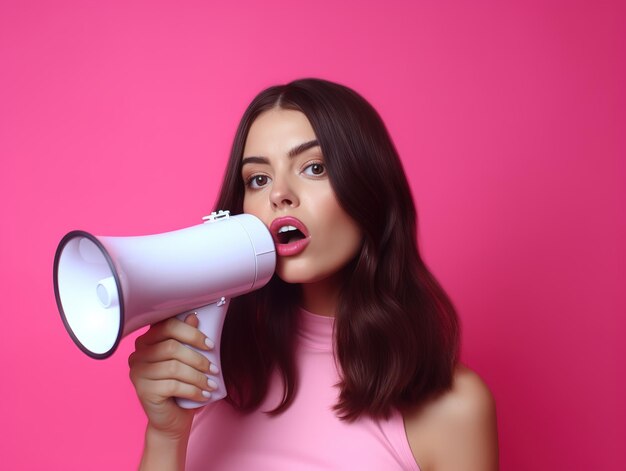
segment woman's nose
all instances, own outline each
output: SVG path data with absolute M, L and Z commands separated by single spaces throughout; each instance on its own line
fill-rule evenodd
M 295 207 L 299 205 L 299 200 L 295 192 L 287 180 L 281 179 L 275 179 L 272 183 L 272 189 L 270 193 L 270 200 L 272 207 L 278 209 L 286 207 Z

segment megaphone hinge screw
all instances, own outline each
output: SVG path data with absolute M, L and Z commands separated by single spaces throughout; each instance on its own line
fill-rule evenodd
M 217 221 L 217 220 L 226 219 L 230 216 L 230 211 L 228 210 L 220 210 L 216 212 L 212 212 L 210 215 L 202 217 L 204 223 L 211 223 Z

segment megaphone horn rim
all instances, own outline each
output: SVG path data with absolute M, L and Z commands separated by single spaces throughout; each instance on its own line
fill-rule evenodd
M 118 347 L 122 337 L 125 318 L 124 297 L 121 282 L 116 268 L 110 255 L 104 246 L 97 237 L 88 232 L 81 230 L 73 230 L 65 235 L 60 241 L 55 254 L 53 266 L 53 279 L 55 298 L 58 309 L 64 326 L 74 343 L 88 356 L 95 359 L 105 359 L 111 356 L 115 352 Z M 114 342 L 111 348 L 107 351 L 103 353 L 97 353 L 90 350 L 81 342 L 75 334 L 68 321 L 61 301 L 58 280 L 58 269 L 62 253 L 66 245 L 72 240 L 79 237 L 87 238 L 96 245 L 104 257 L 114 278 L 120 301 L 119 306 L 119 328 Z

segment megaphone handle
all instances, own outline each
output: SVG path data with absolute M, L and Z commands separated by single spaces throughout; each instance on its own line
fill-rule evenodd
M 206 357 L 211 363 L 216 365 L 219 369 L 219 374 L 210 376 L 218 385 L 217 389 L 212 391 L 210 400 L 199 402 L 181 398 L 176 398 L 176 401 L 179 406 L 186 409 L 192 409 L 201 407 L 207 404 L 224 398 L 227 394 L 221 370 L 220 351 L 220 342 L 222 330 L 230 299 L 222 298 L 215 302 L 196 309 L 179 314 L 177 318 L 183 321 L 189 314 L 196 313 L 199 321 L 199 330 L 215 343 L 215 347 L 210 351 L 203 351 L 190 346 L 187 347 L 198 352 Z

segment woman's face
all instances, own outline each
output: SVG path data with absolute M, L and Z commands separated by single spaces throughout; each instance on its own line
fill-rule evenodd
M 311 283 L 323 280 L 339 272 L 360 250 L 362 239 L 362 232 L 356 223 L 339 205 L 329 181 L 322 153 L 311 125 L 302 112 L 275 108 L 261 114 L 253 123 L 248 134 L 243 154 L 242 176 L 245 186 L 243 211 L 259 217 L 269 229 L 276 244 L 277 258 L 277 272 L 281 279 L 289 283 Z

